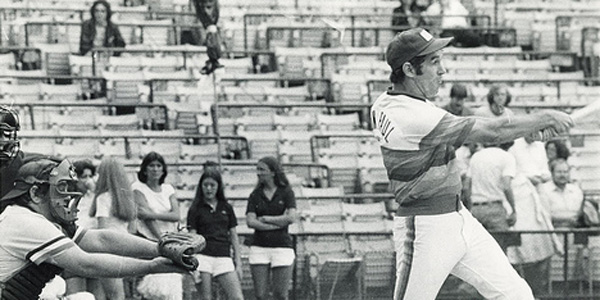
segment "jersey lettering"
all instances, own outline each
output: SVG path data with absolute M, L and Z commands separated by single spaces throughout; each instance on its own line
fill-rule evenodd
M 395 129 L 396 128 L 392 125 L 392 121 L 386 116 L 384 112 L 379 112 L 379 115 L 377 119 L 376 118 L 374 114 L 373 116 L 373 120 L 372 120 L 375 126 L 379 131 L 381 134 L 381 138 L 387 143 L 389 143 L 388 137 Z

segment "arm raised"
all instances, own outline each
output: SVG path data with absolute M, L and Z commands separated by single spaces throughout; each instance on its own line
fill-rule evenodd
M 568 133 L 569 128 L 573 126 L 574 124 L 569 115 L 555 110 L 546 110 L 524 115 L 519 115 L 510 117 L 494 118 L 487 118 L 473 117 L 476 121 L 471 132 L 465 142 L 497 143 L 497 144 L 513 140 L 533 133 L 540 132 L 540 137 L 544 139 L 549 139 L 556 136 Z

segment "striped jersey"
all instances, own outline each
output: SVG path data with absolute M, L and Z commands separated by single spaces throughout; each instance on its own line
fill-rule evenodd
M 373 131 L 380 145 L 384 163 L 392 190 L 399 205 L 397 216 L 441 214 L 456 210 L 457 202 L 461 189 L 460 171 L 455 160 L 455 149 L 461 146 L 473 127 L 475 119 L 454 116 L 425 99 L 389 90 L 377 98 L 371 109 L 371 119 Z

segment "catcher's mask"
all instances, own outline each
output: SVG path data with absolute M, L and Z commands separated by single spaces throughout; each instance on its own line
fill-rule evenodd
M 65 224 L 69 224 L 77 220 L 78 205 L 83 194 L 78 190 L 77 185 L 78 179 L 73 165 L 66 159 L 58 164 L 53 161 L 45 159 L 39 160 L 27 163 L 19 169 L 13 189 L 6 194 L 1 200 L 6 200 L 15 198 L 29 192 L 31 186 L 48 186 L 48 195 L 50 203 L 50 212 L 57 222 Z
M 1 165 L 13 159 L 17 154 L 20 148 L 20 144 L 17 138 L 17 133 L 20 128 L 20 125 L 18 115 L 14 110 L 0 106 L 0 165 Z

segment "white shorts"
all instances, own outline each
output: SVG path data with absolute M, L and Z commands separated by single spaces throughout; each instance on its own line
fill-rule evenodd
M 295 254 L 292 248 L 281 247 L 277 247 L 273 248 L 269 247 L 251 246 L 249 256 L 249 262 L 251 265 L 260 264 L 270 264 L 271 268 L 278 267 L 287 266 L 291 266 L 294 262 L 295 258 Z
M 193 256 L 198 260 L 198 268 L 194 271 L 198 272 L 202 272 L 212 274 L 212 276 L 216 276 L 227 273 L 235 271 L 235 267 L 233 261 L 231 257 L 215 257 L 201 254 L 197 254 Z

